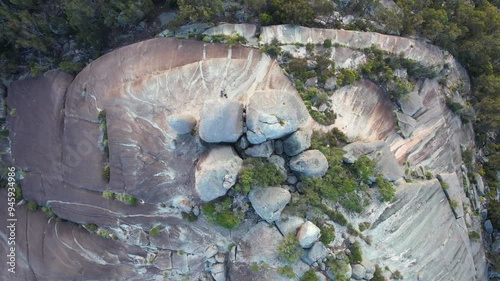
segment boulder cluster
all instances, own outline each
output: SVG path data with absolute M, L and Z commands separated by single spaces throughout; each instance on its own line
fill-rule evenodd
M 200 113 L 198 123 L 199 138 L 206 143 L 208 148 L 199 158 L 195 173 L 195 188 L 201 200 L 207 202 L 223 196 L 235 185 L 243 162 L 242 158 L 254 157 L 265 158 L 269 162 L 274 164 L 287 180 L 290 185 L 296 184 L 300 178 L 307 177 L 324 176 L 329 166 L 326 158 L 319 150 L 307 150 L 311 145 L 312 131 L 308 129 L 299 127 L 308 116 L 300 110 L 301 100 L 299 96 L 283 94 L 279 91 L 258 91 L 249 97 L 247 105 L 237 100 L 223 98 L 205 101 Z M 295 187 L 283 186 L 275 186 L 253 189 L 248 195 L 249 200 L 258 215 L 270 223 L 279 220 L 281 212 L 291 199 L 290 191 Z M 168 121 L 169 126 L 178 134 L 185 134 L 193 132 L 197 124 L 195 117 L 188 113 L 181 113 L 169 116 Z M 305 241 L 303 246 L 311 247 L 313 243 Z

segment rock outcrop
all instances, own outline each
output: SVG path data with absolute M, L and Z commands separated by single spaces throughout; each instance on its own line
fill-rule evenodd
M 236 142 L 243 133 L 243 107 L 241 103 L 237 101 L 229 101 L 222 99 L 216 100 L 211 100 L 204 103 L 200 117 L 200 123 L 199 130 L 200 138 L 207 142 L 213 143 L 228 142 Z
M 318 150 L 308 150 L 296 156 L 295 156 L 290 159 L 290 168 L 294 171 L 298 173 L 302 176 L 310 178 L 313 177 L 319 177 L 323 176 L 326 172 L 328 168 L 328 162 L 325 156 Z
M 286 139 L 283 143 L 284 152 L 289 156 L 294 156 L 309 148 L 311 145 L 312 131 L 310 130 L 298 130 Z
M 247 135 L 248 140 L 253 144 L 259 144 L 268 140 L 280 138 L 295 131 L 301 126 L 305 124 L 310 118 L 306 108 L 300 97 L 296 94 L 285 94 L 279 91 L 270 91 L 264 92 L 260 91 L 256 91 L 253 95 L 249 97 L 246 119 L 248 128 Z
M 230 146 L 216 146 L 209 149 L 205 154 L 201 156 L 196 170 L 195 177 L 196 183 L 195 187 L 201 200 L 206 201 L 210 201 L 226 194 L 229 189 L 236 183 L 237 176 L 243 161 Z
M 316 225 L 309 221 L 306 221 L 300 228 L 297 234 L 297 238 L 301 247 L 305 248 L 309 248 L 313 246 L 313 245 L 320 237 L 320 230 Z
M 290 192 L 280 187 L 263 187 L 261 188 L 253 188 L 250 192 L 248 197 L 253 207 L 258 215 L 263 219 L 270 223 L 279 220 L 281 212 L 284 208 L 289 202 L 291 198 Z

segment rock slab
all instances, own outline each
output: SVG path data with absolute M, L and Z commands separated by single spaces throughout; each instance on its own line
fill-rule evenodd
M 209 149 L 205 154 L 200 157 L 195 174 L 195 188 L 201 200 L 206 201 L 210 201 L 226 194 L 229 188 L 235 184 L 238 173 L 242 165 L 242 160 L 230 146 L 216 146 Z
M 225 100 L 219 99 L 221 100 L 210 100 L 205 102 L 201 111 L 200 124 L 200 138 L 209 143 L 232 142 L 236 142 L 243 133 L 243 107 L 241 103 L 237 101 Z
M 308 150 L 290 159 L 290 168 L 294 171 L 300 174 L 305 177 L 311 178 L 312 177 L 319 177 L 324 176 L 328 168 L 328 162 L 326 158 L 323 153 L 318 150 Z
M 280 187 L 263 187 L 261 188 L 255 188 L 250 191 L 249 195 L 249 199 L 253 207 L 258 215 L 265 220 L 270 223 L 271 223 L 279 219 L 281 213 L 284 208 L 289 202 L 291 198 L 290 192 Z
M 306 221 L 300 228 L 297 234 L 297 238 L 302 248 L 308 248 L 312 247 L 315 242 L 319 240 L 320 234 L 320 230 L 316 225 L 309 221 Z

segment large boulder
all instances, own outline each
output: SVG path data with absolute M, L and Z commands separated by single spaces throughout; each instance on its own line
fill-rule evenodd
M 316 241 L 308 252 L 306 256 L 306 263 L 310 264 L 310 265 L 314 263 L 314 262 L 321 261 L 329 255 L 329 252 L 325 245 L 322 242 L 318 241 L 317 243 Z
M 241 103 L 237 101 L 220 99 L 218 100 L 209 100 L 204 103 L 201 113 L 199 131 L 200 136 L 204 141 L 212 143 L 227 142 L 236 142 L 243 133 L 243 107 Z
M 200 157 L 195 174 L 195 184 L 196 190 L 201 200 L 206 201 L 210 201 L 226 194 L 229 188 L 235 184 L 238 173 L 242 165 L 242 160 L 230 146 L 216 146 L 211 148 L 204 154 Z
M 266 158 L 272 155 L 273 149 L 274 146 L 272 141 L 266 141 L 266 142 L 256 145 L 254 145 L 246 149 L 245 152 L 248 156 L 253 157 L 259 157 Z
M 279 187 L 264 187 L 262 188 L 255 188 L 251 190 L 248 197 L 253 207 L 258 215 L 265 220 L 270 223 L 271 223 L 279 219 L 281 212 L 288 203 L 291 198 L 289 191 Z
M 247 136 L 249 141 L 254 144 L 258 144 L 270 139 L 278 139 L 297 130 L 301 124 L 305 123 L 310 117 L 301 98 L 296 94 L 285 94 L 281 91 L 256 91 L 249 99 L 247 110 L 246 120 L 248 129 Z
M 328 168 L 328 162 L 324 154 L 317 150 L 308 150 L 290 159 L 290 168 L 294 171 L 299 173 L 305 177 L 319 177 L 323 176 L 326 172 Z
M 242 263 L 249 264 L 262 262 L 274 267 L 280 267 L 284 265 L 278 255 L 276 247 L 284 238 L 274 226 L 262 221 L 248 230 L 238 244 L 238 249 L 236 257 L 236 263 Z M 243 279 L 235 279 L 239 281 Z
M 305 221 L 303 218 L 296 216 L 291 216 L 289 217 L 283 218 L 280 220 L 276 222 L 276 224 L 281 233 L 285 236 L 286 236 L 291 233 L 296 234 L 298 229 L 303 225 Z
M 360 264 L 356 264 L 352 266 L 352 274 L 351 278 L 352 278 L 356 280 L 360 280 L 364 279 L 366 275 L 366 271 L 365 267 Z
M 385 179 L 389 181 L 396 181 L 402 177 L 404 173 L 394 155 L 390 150 L 389 146 L 383 141 L 369 142 L 371 143 L 356 142 L 346 145 L 343 149 L 345 153 L 344 156 L 344 162 L 352 164 L 360 157 L 364 155 L 375 161 L 377 169 L 380 173 L 384 175 Z
M 306 221 L 300 228 L 297 234 L 297 238 L 302 248 L 310 248 L 319 239 L 320 235 L 320 230 L 316 225 L 309 221 Z
M 186 134 L 192 131 L 196 124 L 196 120 L 191 114 L 187 113 L 182 113 L 178 114 L 174 114 L 168 117 L 168 123 L 171 128 L 179 134 Z
M 283 144 L 285 153 L 289 156 L 294 156 L 309 148 L 311 145 L 312 131 L 310 130 L 298 130 L 285 140 Z

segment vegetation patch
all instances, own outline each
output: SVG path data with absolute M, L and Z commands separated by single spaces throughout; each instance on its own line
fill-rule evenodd
M 131 206 L 137 205 L 137 198 L 131 195 L 124 193 L 120 193 L 122 194 L 116 194 L 116 199 L 128 205 L 133 205 Z
M 159 232 L 164 228 L 160 225 L 155 225 L 157 226 L 152 227 L 150 231 L 150 236 L 154 237 L 157 236 L 158 236 Z
M 279 274 L 286 277 L 290 279 L 292 279 L 296 278 L 296 275 L 293 270 L 291 266 L 287 265 L 288 266 L 281 267 L 277 269 L 278 274 Z
M 234 189 L 239 192 L 243 194 L 248 194 L 253 186 L 259 186 L 263 187 L 272 186 L 278 185 L 284 182 L 286 178 L 278 169 L 275 165 L 264 160 L 260 158 L 248 158 L 243 160 L 243 164 L 241 169 L 239 173 L 238 181 Z
M 291 233 L 285 237 L 283 241 L 278 244 L 277 249 L 279 257 L 285 261 L 294 264 L 297 262 L 304 253 L 304 252 L 298 241 L 295 236 Z
M 301 276 L 300 281 L 319 281 L 319 279 L 314 270 L 313 269 L 309 269 L 311 270 L 306 271 L 302 277 Z
M 236 204 L 233 204 L 233 200 L 228 197 L 219 201 L 214 201 L 206 203 L 202 208 L 202 213 L 206 216 L 208 221 L 216 224 L 228 229 L 236 229 L 244 219 L 245 213 L 241 210 L 236 208 Z
M 357 241 L 351 245 L 350 248 L 351 253 L 348 257 L 351 264 L 355 264 L 360 263 L 363 261 L 361 246 L 361 244 Z
M 334 241 L 335 237 L 335 228 L 334 226 L 322 224 L 321 228 L 320 226 L 321 234 L 320 240 L 323 244 L 327 245 Z

